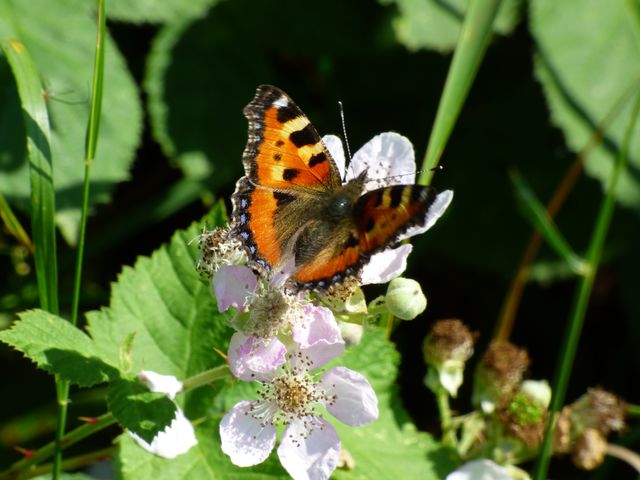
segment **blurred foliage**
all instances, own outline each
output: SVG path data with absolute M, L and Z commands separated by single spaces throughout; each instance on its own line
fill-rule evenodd
M 347 129 L 353 151 L 378 132 L 395 130 L 411 138 L 421 159 L 451 57 L 443 55 L 455 45 L 466 0 L 327 1 L 323 2 L 215 0 L 110 0 L 102 126 L 91 186 L 94 216 L 89 221 L 83 308 L 90 311 L 90 330 L 105 355 L 116 356 L 122 340 L 134 329 L 145 333 L 135 338 L 150 363 L 164 362 L 165 373 L 188 375 L 165 358 L 163 348 L 178 356 L 184 353 L 186 339 L 160 330 L 168 325 L 153 320 L 154 296 L 131 301 L 126 295 L 139 289 L 173 298 L 172 289 L 185 286 L 154 275 L 155 262 L 173 263 L 166 253 L 197 236 L 197 228 L 122 273 L 113 289 L 110 308 L 96 311 L 108 302 L 111 281 L 140 255 L 147 255 L 209 209 L 215 198 L 228 198 L 242 170 L 240 158 L 246 141 L 246 122 L 241 112 L 259 84 L 272 83 L 286 90 L 323 134 L 340 132 L 337 100 L 345 103 Z M 494 38 L 453 134 L 433 185 L 455 190 L 455 199 L 445 218 L 429 233 L 416 241 L 408 273 L 421 281 L 430 301 L 424 318 L 402 324 L 393 337 L 402 356 L 398 391 L 390 387 L 385 423 L 396 439 L 414 438 L 406 463 L 435 454 L 431 438 L 415 430 L 399 405 L 401 399 L 418 428 L 433 430 L 436 409 L 422 384 L 420 341 L 435 318 L 460 316 L 482 334 L 479 349 L 489 340 L 506 289 L 532 228 L 519 212 L 506 171 L 515 166 L 544 204 L 618 99 L 640 78 L 640 12 L 637 0 L 504 0 Z M 0 0 L 0 38 L 17 37 L 27 46 L 43 77 L 52 124 L 58 226 L 67 243 L 75 242 L 81 197 L 83 151 L 95 33 L 94 9 L 92 0 Z M 634 379 L 640 371 L 639 275 L 640 135 L 635 135 L 630 153 L 630 168 L 617 189 L 619 204 L 604 255 L 605 266 L 598 276 L 569 395 L 575 397 L 589 385 L 603 384 L 637 402 L 640 392 Z M 573 279 L 567 266 L 550 248 L 544 248 L 530 273 L 535 280 L 526 291 L 512 340 L 528 348 L 534 361 L 533 376 L 549 377 L 553 369 L 560 332 L 568 312 Z M 584 249 L 628 116 L 625 106 L 605 128 L 603 140 L 587 158 L 586 169 L 554 222 L 578 256 Z M 0 58 L 0 192 L 13 206 L 23 227 L 29 225 L 29 183 L 22 118 L 15 84 L 4 58 Z M 51 382 L 22 358 L 2 346 L 2 383 L 12 394 L 0 400 L 6 419 L 53 403 Z M 17 312 L 37 304 L 31 257 L 16 253 L 17 241 L 4 230 L 0 231 L 0 305 L 4 326 Z M 120 464 L 127 473 L 167 472 L 165 463 L 143 457 L 129 439 L 122 438 Z M 73 251 L 63 243 L 59 249 L 62 315 L 69 302 Z M 206 389 L 187 395 L 187 413 L 193 417 L 206 413 L 206 405 L 224 400 Z M 207 451 L 217 442 L 215 422 L 204 422 L 198 434 Z M 193 301 L 204 302 L 207 290 L 189 276 Z M 0 454 L 2 466 L 18 457 L 8 440 Z M 270 479 L 282 471 L 272 462 L 259 468 Z M 202 469 L 227 457 L 199 458 Z M 43 444 L 36 428 L 33 432 L 27 447 Z M 553 478 L 569 478 L 561 463 Z M 344 433 L 357 446 L 359 431 Z M 150 332 L 159 334 L 168 344 L 156 343 Z M 211 305 L 203 305 L 202 316 L 212 314 Z M 406 416 L 391 421 L 392 412 Z M 613 478 L 626 478 L 616 469 Z

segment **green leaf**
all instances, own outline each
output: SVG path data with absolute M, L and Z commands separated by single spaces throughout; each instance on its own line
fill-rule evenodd
M 0 340 L 10 345 L 23 353 L 41 368 L 79 386 L 87 387 L 119 377 L 119 372 L 114 366 L 107 363 L 99 356 L 91 339 L 79 329 L 73 326 L 66 320 L 42 310 L 32 310 L 20 314 L 20 320 L 16 322 L 10 330 L 0 332 Z
M 290 478 L 280 466 L 274 455 L 266 462 L 259 466 L 250 468 L 240 468 L 233 465 L 225 454 L 221 452 L 217 421 L 209 421 L 196 427 L 198 444 L 192 448 L 188 452 L 173 459 L 164 459 L 143 451 L 127 434 L 120 437 L 119 450 L 116 466 L 123 479 L 187 480 L 191 479 L 206 480 L 227 480 L 231 479 L 244 480 L 265 480 L 286 479 Z
M 571 149 L 578 152 L 584 147 L 613 106 L 631 87 L 637 89 L 640 76 L 640 24 L 635 15 L 634 2 L 623 0 L 604 2 L 596 0 L 569 0 L 560 2 L 553 0 L 538 0 L 530 3 L 530 28 L 537 44 L 536 73 L 544 88 L 554 123 L 561 128 Z M 602 142 L 589 155 L 586 162 L 586 172 L 606 185 L 621 144 L 632 102 L 627 101 L 613 122 L 606 128 Z M 640 179 L 635 172 L 640 166 L 640 136 L 635 135 L 630 145 L 629 156 L 630 167 L 619 180 L 616 192 L 617 199 L 626 205 L 636 209 L 640 209 Z
M 75 242 L 80 215 L 86 123 L 89 113 L 89 92 L 95 48 L 95 22 L 84 8 L 79 8 L 78 0 L 67 2 L 56 2 L 54 9 L 49 0 L 8 0 L 0 3 L 0 39 L 18 38 L 30 52 L 44 83 L 52 128 L 52 154 L 55 159 L 54 182 L 56 186 L 57 222 L 68 241 Z M 129 178 L 129 171 L 140 136 L 142 114 L 136 86 L 114 42 L 107 37 L 103 104 L 109 106 L 102 111 L 100 143 L 92 171 L 91 204 L 108 201 L 115 184 Z M 23 161 L 24 151 L 12 137 L 3 135 L 0 139 L 0 157 L 5 159 L 1 165 L 0 188 L 8 199 L 27 211 L 29 194 L 28 165 Z M 21 114 L 14 101 L 0 107 L 0 117 L 5 122 L 18 122 Z M 2 82 L 0 86 L 0 98 L 8 98 L 14 88 L 11 83 Z M 6 64 L 0 60 L 0 78 L 6 77 Z
M 218 0 L 191 0 L 186 2 L 183 0 L 164 0 L 160 1 L 154 0 L 109 0 L 108 9 L 108 18 L 113 20 L 137 23 L 148 23 L 146 22 L 159 23 L 172 22 L 180 19 L 194 17 L 204 14 L 209 7 Z M 93 3 L 93 0 L 86 0 L 86 2 Z
M 453 50 L 459 37 L 462 23 L 469 0 L 380 0 L 384 4 L 397 4 L 398 13 L 393 20 L 393 26 L 398 40 L 411 50 L 430 49 L 446 52 Z M 504 35 L 511 33 L 519 21 L 521 0 L 503 0 L 495 21 L 494 32 Z
M 203 282 L 194 269 L 198 255 L 197 238 L 201 231 L 202 224 L 196 223 L 187 230 L 177 232 L 169 243 L 161 247 L 149 257 L 140 257 L 134 266 L 125 268 L 112 288 L 110 306 L 100 311 L 87 313 L 88 329 L 101 355 L 113 364 L 119 365 L 123 348 L 131 348 L 130 369 L 132 373 L 148 370 L 167 375 L 173 375 L 182 380 L 225 362 L 213 349 L 225 351 L 232 331 L 226 324 L 227 315 L 219 313 L 207 282 Z M 207 388 L 199 388 L 180 397 L 180 401 L 185 401 L 185 414 L 194 418 L 203 414 L 213 401 L 214 392 Z M 223 222 L 224 217 L 223 206 L 219 204 L 204 221 L 211 227 Z
M 150 392 L 147 387 L 138 381 L 121 379 L 111 383 L 107 399 L 109 408 L 121 426 L 135 433 L 150 444 L 156 435 L 170 425 L 176 414 L 176 407 L 173 401 L 163 394 Z
M 357 427 L 350 427 L 330 418 L 338 432 L 344 449 L 348 451 L 355 463 L 355 469 L 351 471 L 337 470 L 334 477 L 338 479 L 398 478 L 442 479 L 456 467 L 456 458 L 454 453 L 438 444 L 428 433 L 418 432 L 400 403 L 397 390 L 394 384 L 397 376 L 399 356 L 391 343 L 385 339 L 382 330 L 372 329 L 365 333 L 362 343 L 348 351 L 336 361 L 365 375 L 376 391 L 378 397 L 380 414 L 378 420 L 368 425 Z
M 522 209 L 524 214 L 536 229 L 540 232 L 547 242 L 567 264 L 575 274 L 581 275 L 587 272 L 588 266 L 585 261 L 576 254 L 571 247 L 548 214 L 546 210 L 526 181 L 519 173 L 514 170 L 510 176 L 513 184 L 517 199 Z

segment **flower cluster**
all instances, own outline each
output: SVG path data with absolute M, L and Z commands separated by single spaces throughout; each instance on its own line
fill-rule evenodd
M 343 450 L 337 432 L 327 418 L 332 417 L 349 426 L 360 426 L 376 420 L 379 414 L 376 393 L 363 375 L 343 366 L 324 368 L 328 362 L 342 354 L 347 345 L 358 343 L 364 322 L 386 312 L 401 320 L 412 320 L 426 308 L 426 299 L 416 281 L 397 277 L 405 270 L 407 257 L 412 249 L 410 244 L 394 246 L 373 255 L 358 274 L 322 295 L 290 291 L 282 274 L 267 276 L 250 268 L 249 251 L 236 236 L 233 225 L 203 233 L 199 238 L 200 256 L 195 269 L 208 279 L 219 310 L 232 312 L 229 322 L 235 330 L 228 347 L 227 356 L 230 371 L 239 381 L 256 383 L 256 398 L 240 400 L 223 418 L 219 427 L 222 449 L 234 464 L 243 467 L 259 464 L 269 457 L 279 439 L 277 454 L 282 465 L 294 479 L 327 479 L 338 466 L 349 458 L 348 452 Z M 363 171 L 367 171 L 365 191 L 391 185 L 413 183 L 415 175 L 413 147 L 407 139 L 395 133 L 384 133 L 375 137 L 354 155 L 347 170 L 341 141 L 333 135 L 323 139 L 345 181 L 355 178 Z M 178 408 L 175 421 L 150 444 L 133 435 L 142 447 L 159 455 L 171 458 L 186 451 L 197 442 L 191 425 Z M 427 230 L 446 209 L 453 195 L 447 191 L 436 196 L 423 222 L 407 231 L 400 240 Z M 152 391 L 162 392 L 173 398 L 182 388 L 182 384 L 172 377 L 144 372 L 140 377 Z M 387 293 L 367 305 L 360 285 L 390 282 Z M 172 444 L 172 439 L 181 443 L 180 447 Z

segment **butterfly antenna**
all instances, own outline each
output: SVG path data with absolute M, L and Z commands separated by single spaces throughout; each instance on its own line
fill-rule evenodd
M 346 125 L 343 105 L 342 101 L 338 101 L 340 112 L 342 131 L 346 147 L 348 160 L 350 164 L 352 158 L 346 130 Z M 347 169 L 345 164 L 345 178 Z

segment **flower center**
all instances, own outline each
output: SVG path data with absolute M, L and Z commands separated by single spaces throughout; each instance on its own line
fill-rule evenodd
M 309 373 L 312 363 L 308 357 L 298 354 L 292 359 L 289 355 L 289 362 L 280 375 L 276 377 L 269 383 L 264 383 L 259 391 L 263 401 L 271 405 L 277 412 L 273 414 L 272 423 L 288 425 L 295 420 L 302 420 L 306 426 L 307 434 L 312 431 L 314 422 L 312 418 L 317 416 L 316 407 L 321 403 L 325 404 L 330 402 L 331 398 Z
M 249 318 L 244 328 L 244 333 L 261 338 L 270 338 L 276 335 L 283 330 L 291 326 L 299 320 L 303 318 L 300 302 L 294 297 L 285 293 L 281 290 L 276 288 L 267 287 L 249 300 L 249 309 L 250 313 Z

